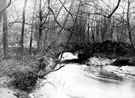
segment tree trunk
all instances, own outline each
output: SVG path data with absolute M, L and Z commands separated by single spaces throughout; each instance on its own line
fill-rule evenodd
M 130 24 L 130 7 L 131 3 L 130 0 L 128 0 L 127 15 L 127 26 L 129 37 L 130 42 L 132 47 L 134 47 L 132 39 L 132 34 Z
M 24 42 L 24 33 L 25 21 L 25 13 L 27 4 L 27 0 L 25 0 L 23 9 L 22 18 L 23 23 L 22 24 L 21 36 L 20 45 L 20 52 L 21 56 L 20 54 L 21 58 L 23 56 L 23 52 L 24 44 L 23 46 Z
M 39 30 L 38 43 L 38 50 L 41 50 L 42 48 L 42 25 L 43 27 L 42 23 L 43 19 L 42 12 L 42 0 L 40 0 L 39 9 Z
M 7 38 L 8 34 L 7 21 L 7 11 L 6 9 L 3 13 L 3 46 L 4 58 L 7 58 L 8 44 L 8 39 Z M 6 4 L 6 0 L 4 0 L 5 2 L 5 6 Z
M 3 44 L 3 48 L 4 58 L 7 58 L 8 42 L 7 37 L 8 32 L 7 31 L 7 10 L 4 8 L 6 8 L 7 0 L 0 0 L 0 20 L 3 25 L 2 24 L 1 30 L 3 33 L 3 40 L 2 38 Z M 4 10 L 3 11 L 3 9 L 4 9 Z M 2 11 L 2 12 L 1 13 L 1 11 Z
M 32 21 L 31 34 L 30 40 L 29 51 L 29 55 L 31 55 L 32 49 L 32 41 L 33 33 L 34 21 L 35 10 L 36 6 L 37 0 L 36 0 L 34 4 L 35 4 L 34 7 L 33 16 L 32 17 Z

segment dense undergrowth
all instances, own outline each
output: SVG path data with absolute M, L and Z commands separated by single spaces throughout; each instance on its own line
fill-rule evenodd
M 37 82 L 38 77 L 37 74 L 33 73 L 35 72 L 30 72 L 30 71 L 23 73 L 25 72 L 22 72 L 18 71 L 20 72 L 15 72 L 11 75 L 15 78 L 11 81 L 11 83 L 15 88 L 19 88 L 19 89 L 27 92 L 31 92 L 35 87 Z

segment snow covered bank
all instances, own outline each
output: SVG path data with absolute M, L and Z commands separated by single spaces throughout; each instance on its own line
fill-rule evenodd
M 90 67 L 85 69 L 87 72 L 91 72 L 95 73 L 93 72 L 97 73 L 101 71 L 106 71 L 111 73 L 115 73 L 117 75 L 121 77 L 131 78 L 135 78 L 135 67 L 133 66 L 127 66 L 129 65 L 125 66 L 119 67 L 111 65 L 111 63 L 115 61 L 117 59 L 112 59 L 112 60 L 105 58 L 97 57 L 93 57 L 91 58 L 90 58 L 88 62 L 90 64 L 88 65 L 92 65 Z

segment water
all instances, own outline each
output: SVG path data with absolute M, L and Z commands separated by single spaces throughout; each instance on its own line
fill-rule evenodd
M 99 74 L 98 72 L 98 76 L 94 75 L 94 74 L 83 71 L 83 67 L 79 65 L 75 64 L 67 64 L 66 66 L 59 70 L 55 72 L 50 73 L 47 77 L 48 82 L 45 80 L 42 81 L 44 85 L 41 89 L 35 91 L 34 96 L 35 94 L 36 98 L 135 98 L 135 81 L 131 79 L 125 79 L 127 78 L 120 79 L 113 77 L 113 79 L 110 74 L 109 77 L 103 76 L 106 75 L 104 71 L 104 74 Z M 103 73 L 102 71 L 101 73 Z M 110 76 L 111 78 L 109 78 Z

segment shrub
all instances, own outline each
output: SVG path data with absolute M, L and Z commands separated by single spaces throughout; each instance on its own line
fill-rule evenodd
M 28 71 L 30 72 L 16 72 L 12 74 L 14 77 L 14 79 L 11 83 L 14 87 L 27 92 L 31 92 L 34 88 L 36 86 L 36 82 L 38 78 L 38 76 L 32 72 Z

